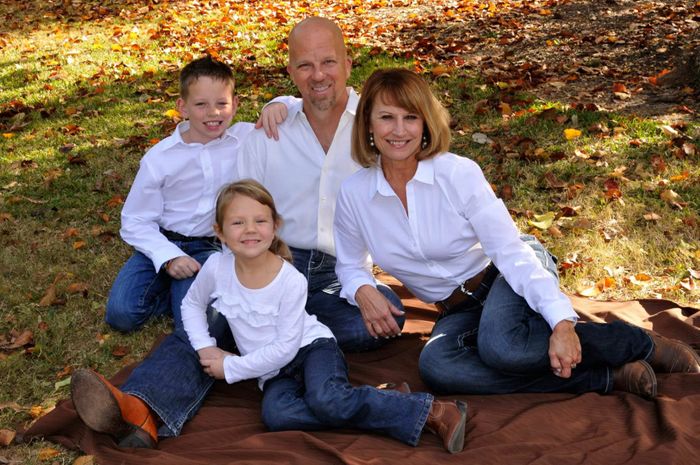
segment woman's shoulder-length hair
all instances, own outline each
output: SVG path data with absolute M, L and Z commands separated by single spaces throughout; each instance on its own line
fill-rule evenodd
M 369 134 L 371 112 L 375 102 L 379 99 L 384 103 L 400 107 L 412 113 L 419 115 L 424 121 L 424 131 L 425 141 L 416 157 L 420 161 L 448 151 L 450 143 L 449 113 L 434 95 L 426 81 L 413 71 L 397 68 L 376 70 L 368 79 L 365 84 L 357 107 L 354 125 L 352 133 L 352 158 L 363 167 L 377 166 L 378 162 L 378 153 L 375 147 L 370 145 Z

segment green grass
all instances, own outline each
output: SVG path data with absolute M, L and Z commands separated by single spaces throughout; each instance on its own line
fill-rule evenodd
M 113 279 L 131 251 L 118 237 L 120 198 L 125 198 L 143 152 L 155 141 L 171 133 L 175 123 L 165 112 L 175 107 L 178 68 L 207 49 L 236 66 L 240 104 L 238 120 L 253 121 L 264 103 L 275 95 L 297 92 L 284 72 L 285 52 L 277 46 L 301 12 L 295 8 L 263 18 L 266 27 L 260 27 L 258 13 L 245 10 L 243 4 L 201 12 L 185 1 L 153 6 L 144 13 L 119 16 L 121 1 L 109 0 L 57 15 L 60 8 L 43 3 L 19 10 L 12 2 L 0 1 L 0 17 L 16 23 L 0 36 L 0 131 L 0 168 L 0 342 L 29 329 L 33 334 L 33 345 L 0 352 L 0 427 L 15 430 L 29 425 L 35 412 L 44 411 L 70 394 L 65 381 L 71 368 L 89 366 L 109 375 L 144 356 L 157 336 L 170 329 L 169 320 L 154 321 L 138 334 L 124 335 L 110 330 L 102 323 L 106 298 Z M 700 270 L 700 171 L 697 154 L 681 158 L 659 120 L 606 112 L 572 109 L 566 102 L 544 101 L 532 92 L 486 85 L 479 75 L 458 68 L 439 78 L 429 71 L 435 63 L 422 63 L 424 74 L 453 116 L 453 151 L 477 160 L 498 193 L 509 185 L 514 195 L 506 201 L 522 231 L 534 232 L 563 261 L 574 265 L 563 274 L 562 285 L 570 293 L 585 289 L 612 273 L 618 286 L 604 289 L 597 298 L 618 299 L 661 297 L 692 305 L 700 305 L 700 296 L 679 286 L 690 270 Z M 359 42 L 351 47 L 354 66 L 350 82 L 357 90 L 376 67 L 418 65 L 403 53 L 373 53 L 373 48 Z M 77 455 L 45 441 L 3 449 L 0 455 L 22 463 L 71 463 Z M 534 214 L 561 213 L 564 206 L 578 210 L 575 217 L 558 217 L 554 223 L 562 235 L 528 225 Z M 604 183 L 617 174 L 623 197 L 618 200 L 606 200 Z M 700 136 L 698 120 L 690 119 L 683 131 L 690 144 Z M 47 307 L 38 305 L 54 280 L 57 300 Z M 498 146 L 480 145 L 471 140 L 473 132 L 485 132 Z M 668 189 L 677 193 L 683 208 L 675 208 L 660 197 Z M 351 13 L 378 15 L 374 2 L 366 14 L 352 2 L 344 2 Z M 567 142 L 562 132 L 567 128 L 580 128 L 582 136 Z M 543 118 L 540 112 L 552 107 L 566 122 Z M 507 98 L 515 115 L 502 115 L 497 104 Z M 564 187 L 553 188 L 545 182 L 546 175 L 562 182 Z M 654 158 L 663 157 L 666 170 L 654 170 Z M 59 450 L 59 455 L 43 461 L 47 447 Z M 76 283 L 86 286 L 85 292 L 69 292 Z M 597 123 L 609 131 L 602 133 L 589 129 Z M 651 277 L 646 281 L 629 279 L 640 273 Z M 660 216 L 654 221 L 643 218 L 651 212 Z

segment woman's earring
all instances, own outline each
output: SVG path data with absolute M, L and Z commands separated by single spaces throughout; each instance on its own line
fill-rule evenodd
M 375 147 L 374 136 L 373 138 L 373 133 L 369 133 L 369 145 L 374 148 Z
M 421 148 L 424 149 L 428 146 L 428 142 L 427 135 L 424 133 L 422 137 Z

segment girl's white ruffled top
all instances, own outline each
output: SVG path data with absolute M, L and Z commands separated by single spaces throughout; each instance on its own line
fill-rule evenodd
M 274 376 L 297 355 L 298 350 L 318 338 L 333 338 L 331 331 L 305 310 L 307 294 L 307 280 L 291 264 L 285 261 L 276 277 L 265 287 L 258 289 L 250 289 L 242 286 L 235 273 L 235 257 L 229 250 L 211 255 L 200 271 L 182 303 L 182 320 L 190 341 L 195 350 L 216 346 L 216 340 L 210 336 L 207 318 L 207 308 L 210 304 L 214 310 L 225 317 L 230 327 L 240 354 L 226 357 L 224 364 L 226 382 L 231 383 L 258 377 L 261 390 L 265 381 Z

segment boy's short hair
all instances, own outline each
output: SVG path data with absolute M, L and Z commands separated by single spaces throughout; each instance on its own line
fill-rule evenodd
M 233 90 L 235 84 L 235 79 L 232 69 L 227 64 L 213 58 L 209 54 L 190 62 L 181 70 L 179 79 L 180 87 L 180 98 L 187 99 L 190 85 L 201 77 L 208 77 L 214 80 L 218 80 L 230 84 Z

